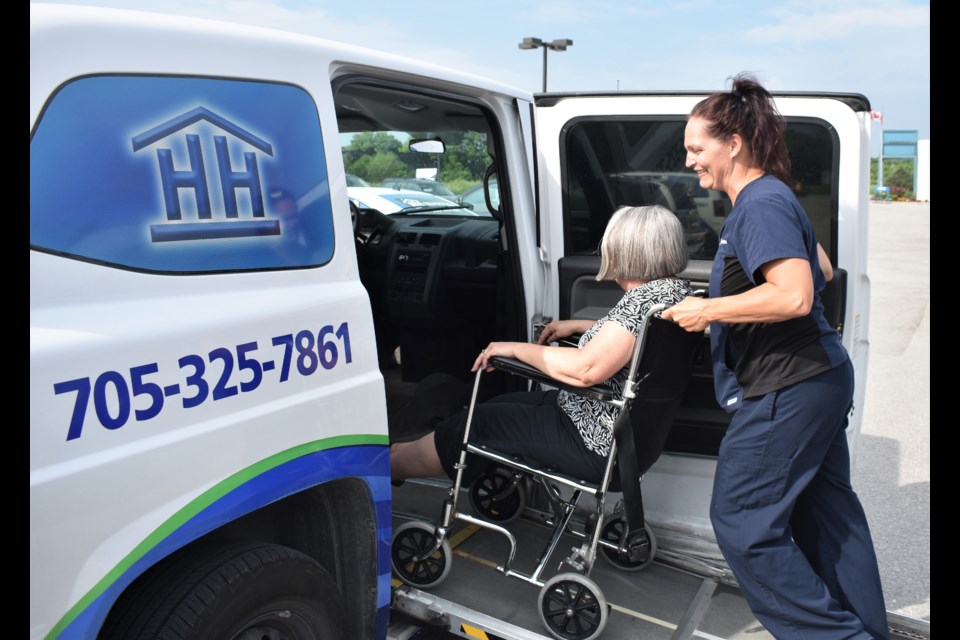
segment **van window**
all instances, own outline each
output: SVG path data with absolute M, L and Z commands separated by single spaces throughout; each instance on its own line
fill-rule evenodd
M 697 176 L 685 166 L 686 153 L 682 144 L 686 119 L 623 118 L 586 118 L 570 123 L 562 143 L 567 161 L 564 178 L 565 255 L 587 255 L 596 254 L 609 217 L 618 207 L 661 204 L 675 212 L 685 226 L 691 260 L 712 260 L 716 252 L 720 231 L 732 205 L 726 194 L 701 188 Z M 788 122 L 786 137 L 791 160 L 794 189 L 812 222 L 817 238 L 831 254 L 837 206 L 838 142 L 825 122 Z
M 486 208 L 478 209 L 463 205 L 461 197 L 466 190 L 482 181 L 486 169 L 494 162 L 490 152 L 493 120 L 478 104 L 441 95 L 434 92 L 374 83 L 368 80 L 350 79 L 336 90 L 337 121 L 341 134 L 341 151 L 346 172 L 361 177 L 367 184 L 359 186 L 348 185 L 348 197 L 360 211 L 391 215 L 439 217 L 447 219 L 483 217 L 494 220 Z M 411 141 L 431 141 L 431 149 L 425 149 L 423 145 L 411 145 Z
M 316 266 L 330 261 L 334 247 L 331 207 L 318 113 L 309 95 L 300 88 L 283 84 L 207 78 L 115 75 L 86 77 L 67 83 L 54 94 L 32 134 L 30 154 L 31 248 L 89 261 L 138 270 L 172 273 L 201 273 Z
M 417 384 L 434 374 L 448 375 L 468 384 L 472 381 L 471 364 L 491 336 L 508 334 L 515 339 L 528 328 L 522 312 L 518 310 L 518 279 L 504 276 L 513 270 L 514 253 L 502 250 L 501 232 L 513 233 L 487 210 L 462 202 L 461 194 L 483 181 L 496 156 L 490 151 L 502 146 L 496 118 L 482 103 L 444 91 L 356 76 L 344 78 L 333 89 L 345 172 L 364 178 L 372 187 L 346 187 L 356 217 L 357 257 L 361 281 L 369 293 L 392 436 L 404 438 L 423 425 L 404 409 L 423 401 L 416 394 Z M 388 182 L 413 181 L 424 175 L 434 175 L 427 185 L 444 183 L 457 195 L 445 197 L 421 190 L 383 186 Z M 507 167 L 496 165 L 501 185 L 507 185 Z M 506 221 L 512 213 L 506 193 L 501 211 Z M 495 387 L 484 385 L 484 395 Z

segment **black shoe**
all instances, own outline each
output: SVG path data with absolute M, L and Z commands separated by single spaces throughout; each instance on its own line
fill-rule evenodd
M 406 479 L 393 479 L 395 480 L 391 480 L 391 484 L 396 487 L 402 486 L 404 484 L 405 480 Z

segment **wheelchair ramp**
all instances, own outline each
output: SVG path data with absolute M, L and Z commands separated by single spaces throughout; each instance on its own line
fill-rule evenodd
M 553 640 L 539 616 L 539 586 L 504 574 L 496 568 L 507 560 L 510 543 L 499 533 L 455 520 L 447 537 L 453 552 L 450 572 L 442 582 L 428 589 L 413 588 L 394 579 L 393 609 L 399 621 L 418 621 L 435 635 L 409 636 L 419 638 L 477 638 L 489 640 Z M 678 640 L 682 638 L 702 638 L 706 640 L 774 640 L 752 615 L 738 591 L 713 579 L 655 562 L 641 571 L 623 571 L 598 557 L 590 576 L 601 590 L 610 608 L 601 640 Z M 444 480 L 416 480 L 394 489 L 394 527 L 414 519 L 437 525 L 451 484 Z M 517 551 L 511 569 L 528 572 L 536 565 L 550 531 L 541 523 L 521 518 L 507 525 L 517 540 Z M 561 558 L 580 541 L 572 537 L 560 543 L 544 582 L 555 574 Z M 465 492 L 457 504 L 462 511 L 473 513 Z M 399 630 L 391 640 L 404 640 Z
M 539 617 L 539 586 L 497 571 L 508 559 L 509 543 L 502 534 L 454 519 L 447 537 L 453 553 L 449 573 L 439 584 L 428 589 L 409 587 L 394 578 L 390 640 L 447 640 L 458 637 L 483 640 L 554 640 Z M 738 589 L 718 580 L 715 575 L 702 575 L 660 560 L 639 571 L 625 571 L 598 557 L 590 576 L 600 589 L 609 607 L 607 624 L 597 640 L 775 640 L 754 617 Z M 437 526 L 451 483 L 445 479 L 408 481 L 393 491 L 394 528 L 414 519 Z M 551 530 L 533 519 L 520 518 L 506 525 L 518 543 L 511 569 L 528 573 L 537 565 Z M 891 616 L 891 640 L 929 639 L 929 623 Z M 559 544 L 543 582 L 554 575 L 561 559 L 580 541 L 571 536 Z M 466 491 L 458 499 L 458 508 L 464 513 L 473 513 Z
M 392 604 L 393 609 L 426 624 L 428 628 L 445 631 L 449 635 L 488 640 L 545 640 L 546 636 L 447 600 L 430 593 L 406 586 L 394 589 Z M 402 634 L 396 633 L 388 640 L 402 640 Z M 403 628 L 412 630 L 415 625 L 406 624 Z M 414 634 L 409 638 L 420 638 L 423 636 Z

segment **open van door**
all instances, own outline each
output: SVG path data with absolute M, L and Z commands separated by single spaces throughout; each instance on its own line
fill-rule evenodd
M 619 206 L 660 204 L 672 209 L 685 225 L 691 258 L 685 275 L 696 288 L 707 289 L 711 265 L 723 223 L 732 206 L 725 194 L 700 188 L 696 175 L 685 167 L 683 136 L 688 112 L 709 93 L 654 93 L 570 94 L 537 94 L 533 119 L 537 138 L 537 183 L 539 241 L 547 275 L 547 294 L 543 318 L 600 318 L 623 294 L 614 283 L 594 280 L 600 264 L 599 244 L 608 219 Z M 848 433 L 852 453 L 862 420 L 868 356 L 869 282 L 866 270 L 870 119 L 870 102 L 860 94 L 774 93 L 778 109 L 785 117 L 795 190 L 835 268 L 835 276 L 824 293 L 825 305 L 855 366 L 856 386 Z M 710 361 L 709 338 L 704 338 L 679 416 L 668 439 L 664 455 L 644 479 L 647 519 L 660 530 L 664 558 L 677 554 L 685 565 L 695 558 L 727 571 L 715 542 L 708 509 L 718 448 L 731 417 L 715 401 Z

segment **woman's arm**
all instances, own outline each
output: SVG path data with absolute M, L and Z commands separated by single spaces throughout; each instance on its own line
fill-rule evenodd
M 812 307 L 813 295 L 813 284 L 810 261 L 800 258 L 788 258 L 771 261 L 759 268 L 766 282 L 741 294 L 711 298 L 688 297 L 663 312 L 662 318 L 676 322 L 689 331 L 702 331 L 712 322 L 737 323 L 766 322 L 778 322 L 807 315 Z
M 538 344 L 547 344 L 561 340 L 575 334 L 581 334 L 586 332 L 596 322 L 588 319 L 569 319 L 567 320 L 556 320 L 549 323 L 542 331 L 538 339 Z
M 818 259 L 821 270 L 823 273 L 826 281 L 829 282 L 833 277 L 833 268 L 829 257 L 823 247 L 822 247 L 818 241 L 817 245 L 818 255 Z
M 494 342 L 489 344 L 477 358 L 471 370 L 475 371 L 481 367 L 488 371 L 493 370 L 488 362 L 491 357 L 500 356 L 518 359 L 538 369 L 547 375 L 567 384 L 582 387 L 586 387 L 604 382 L 627 364 L 632 356 L 636 339 L 630 331 L 616 322 L 607 321 L 587 345 L 581 348 L 572 348 L 521 342 Z

